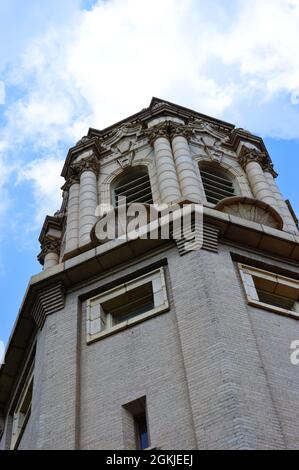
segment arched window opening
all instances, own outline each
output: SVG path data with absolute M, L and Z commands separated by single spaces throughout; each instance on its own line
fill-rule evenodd
M 132 169 L 126 171 L 116 182 L 113 189 L 113 202 L 116 207 L 118 206 L 122 198 L 126 197 L 126 205 L 134 202 L 152 204 L 153 202 L 150 180 L 148 174 L 147 169 L 143 168 L 136 169 L 130 168 Z
M 235 196 L 235 191 L 234 184 L 228 175 L 223 171 L 217 168 L 209 167 L 204 167 L 200 169 L 200 171 L 202 180 L 206 196 L 207 201 L 211 203 L 216 204 L 221 200 L 225 198 Z

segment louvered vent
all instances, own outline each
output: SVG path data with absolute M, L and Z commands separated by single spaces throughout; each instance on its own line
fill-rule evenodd
M 127 204 L 135 202 L 153 204 L 150 180 L 148 174 L 143 172 L 138 172 L 130 174 L 126 177 L 121 179 L 120 183 L 114 188 L 114 192 L 115 204 L 117 207 L 119 204 L 120 198 L 126 197 L 126 202 Z
M 209 251 L 216 253 L 218 252 L 218 235 L 219 231 L 218 227 L 212 226 L 204 223 L 203 228 L 203 237 L 201 249 Z M 178 248 L 180 256 L 183 256 L 189 252 L 185 247 L 186 242 L 189 242 L 184 238 L 174 240 Z M 194 232 L 195 228 L 194 222 L 192 222 L 191 225 L 192 232 Z
M 208 202 L 216 204 L 221 200 L 225 198 L 234 196 L 235 194 L 233 183 L 229 179 L 215 171 L 207 169 L 200 170 L 200 171 L 204 188 L 206 196 Z

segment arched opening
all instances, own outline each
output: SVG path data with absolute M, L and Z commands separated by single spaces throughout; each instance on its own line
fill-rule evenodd
M 150 181 L 147 169 L 146 167 L 131 167 L 128 169 L 124 170 L 124 172 L 117 178 L 112 187 L 112 200 L 115 207 L 119 206 L 123 202 L 121 202 L 124 197 L 126 198 L 126 205 L 134 202 L 152 204 L 153 202 L 151 187 Z
M 223 199 L 228 197 L 232 197 L 236 195 L 235 186 L 233 180 L 227 172 L 219 166 L 209 165 L 201 165 L 200 168 L 200 172 L 204 189 L 207 201 L 213 204 L 216 204 Z

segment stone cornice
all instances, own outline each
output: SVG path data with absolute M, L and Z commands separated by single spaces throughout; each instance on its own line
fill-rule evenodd
M 229 133 L 236 127 L 232 124 L 195 111 L 168 101 L 153 97 L 149 106 L 134 114 L 102 130 L 90 128 L 87 136 L 92 137 L 96 136 L 100 137 L 105 136 L 112 132 L 116 128 L 125 123 L 141 121 L 145 123 L 149 120 L 151 120 L 155 117 L 169 115 L 178 116 L 185 120 L 188 120 L 194 117 L 198 119 L 202 119 L 206 121 L 225 128 Z
M 62 213 L 57 213 L 57 215 L 51 216 L 46 216 L 39 238 L 39 242 L 42 244 L 45 237 L 48 233 L 50 230 L 61 231 L 63 226 L 64 220 L 64 214 Z
M 271 162 L 271 160 L 266 147 L 264 143 L 262 138 L 251 133 L 250 132 L 240 128 L 234 128 L 230 133 L 229 139 L 227 140 L 226 145 L 231 148 L 236 152 L 241 144 L 247 142 L 257 147 L 261 153 L 265 153 Z
M 87 151 L 92 151 L 92 154 L 99 158 L 100 154 L 106 150 L 101 146 L 101 139 L 96 136 L 84 136 L 75 146 L 69 149 L 67 156 L 61 175 L 62 176 L 67 179 L 72 173 L 71 167 L 74 160 L 81 154 Z

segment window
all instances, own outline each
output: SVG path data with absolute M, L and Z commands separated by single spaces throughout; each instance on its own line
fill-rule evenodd
M 295 318 L 299 318 L 299 281 L 294 279 L 242 264 L 239 264 L 239 269 L 249 304 L 290 316 Z
M 142 450 L 148 449 L 150 445 L 149 440 L 149 436 L 147 419 L 146 402 L 146 398 L 145 396 L 124 405 L 123 406 L 123 421 L 124 443 L 126 449 L 133 450 L 133 449 Z
M 205 167 L 200 170 L 201 176 L 206 196 L 207 201 L 211 203 L 216 204 L 221 200 L 225 198 L 234 196 L 235 192 L 234 187 L 232 182 L 225 172 L 211 167 Z
M 139 449 L 143 450 L 149 447 L 148 432 L 147 427 L 147 423 L 145 411 L 143 413 L 134 417 L 137 447 L 137 449 Z
M 116 207 L 119 205 L 121 198 L 126 197 L 126 203 L 131 203 L 135 202 L 152 204 L 153 202 L 150 181 L 148 173 L 146 168 L 138 169 L 130 168 L 130 170 L 127 170 L 117 181 L 114 187 L 113 195 L 114 203 Z
M 11 449 L 15 449 L 17 448 L 25 429 L 30 416 L 31 410 L 32 399 L 33 389 L 33 365 L 31 370 L 26 380 L 16 407 L 13 417 L 12 437 L 11 442 Z
M 87 301 L 87 341 L 89 342 L 128 327 L 164 311 L 169 308 L 165 280 L 164 271 L 162 267 L 149 273 L 110 289 L 99 295 L 92 298 Z

